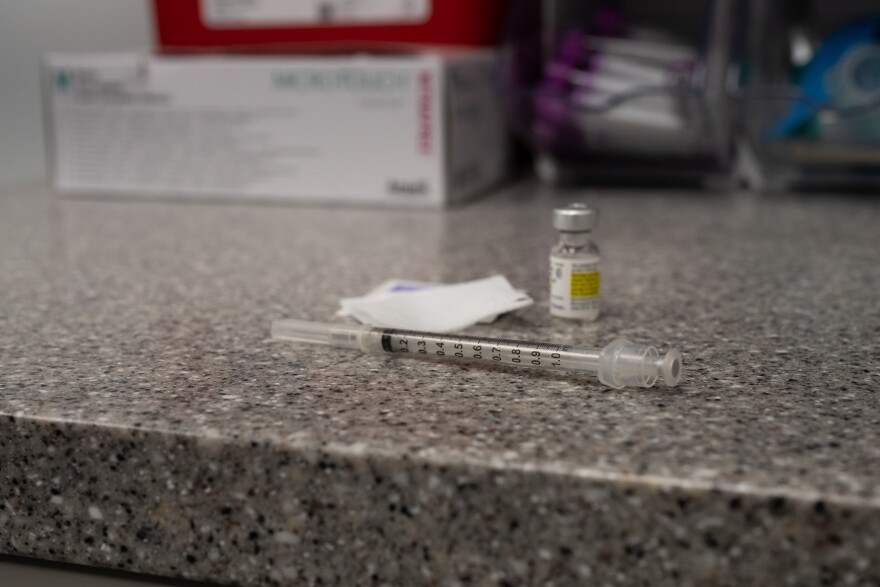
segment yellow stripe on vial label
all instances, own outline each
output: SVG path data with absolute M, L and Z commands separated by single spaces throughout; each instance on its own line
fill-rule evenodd
M 571 273 L 570 290 L 571 297 L 589 297 L 599 295 L 600 285 L 600 275 L 598 271 L 593 272 Z

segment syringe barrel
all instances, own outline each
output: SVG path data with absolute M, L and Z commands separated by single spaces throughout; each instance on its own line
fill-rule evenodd
M 380 352 L 443 360 L 478 362 L 536 368 L 576 371 L 593 375 L 598 375 L 599 349 L 590 349 L 568 345 L 498 338 L 423 332 L 419 331 L 374 328 L 370 335 L 370 346 Z

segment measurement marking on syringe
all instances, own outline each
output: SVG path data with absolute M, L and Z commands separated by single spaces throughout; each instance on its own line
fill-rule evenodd
M 491 338 L 461 335 L 453 337 L 447 337 L 443 335 L 410 331 L 390 331 L 386 332 L 388 339 L 388 345 L 383 344 L 383 349 L 390 352 L 409 353 L 408 343 L 413 343 L 417 353 L 423 356 L 451 357 L 463 360 L 490 361 L 498 363 L 509 363 L 542 367 L 546 365 L 557 367 L 562 365 L 562 353 L 568 352 L 569 346 L 531 341 L 523 341 L 506 338 Z M 391 344 L 392 336 L 397 342 L 396 346 Z

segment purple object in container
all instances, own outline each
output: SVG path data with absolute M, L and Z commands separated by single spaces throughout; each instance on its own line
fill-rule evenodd
M 582 129 L 572 115 L 570 100 L 574 88 L 571 79 L 572 70 L 587 72 L 595 70 L 600 54 L 590 50 L 584 31 L 573 29 L 564 34 L 553 59 L 546 65 L 543 78 L 537 89 L 534 101 L 534 118 L 532 131 L 539 145 L 558 153 L 575 153 L 583 147 Z M 622 37 L 626 28 L 622 12 L 606 7 L 597 10 L 586 30 L 586 34 L 608 37 Z M 585 91 L 582 79 L 579 91 Z
M 572 88 L 570 77 L 571 71 L 579 66 L 588 56 L 585 39 L 580 31 L 573 30 L 566 33 L 559 45 L 557 53 L 553 60 L 546 65 L 544 78 L 537 89 L 534 101 L 534 115 L 533 130 L 535 138 L 541 146 L 556 151 L 575 151 L 581 146 L 581 133 L 570 112 L 568 101 Z

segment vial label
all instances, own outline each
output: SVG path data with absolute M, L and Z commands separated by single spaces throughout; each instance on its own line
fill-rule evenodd
M 550 302 L 551 314 L 558 317 L 593 320 L 597 318 L 599 313 L 600 275 L 598 260 L 590 260 L 550 257 Z

